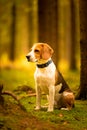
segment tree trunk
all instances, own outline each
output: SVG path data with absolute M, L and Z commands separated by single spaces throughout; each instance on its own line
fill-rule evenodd
M 76 54 L 75 56 L 76 52 L 76 43 L 77 45 L 76 40 L 77 37 L 75 36 L 77 36 L 76 31 L 77 33 L 76 28 L 76 1 L 75 0 L 71 0 L 70 2 L 71 12 L 71 39 L 70 52 L 70 62 L 69 67 L 71 70 L 75 70 L 76 68 L 76 56 L 75 58 Z
M 0 2 L 0 18 L 2 16 L 2 3 Z M 1 19 L 0 19 L 0 32 L 1 32 Z M 1 35 L 0 35 L 0 38 L 1 38 Z M 2 41 L 0 40 L 0 42 Z M 1 33 L 0 33 L 1 34 Z
M 76 15 L 77 11 L 76 10 L 76 1 L 74 0 L 67 0 L 65 6 L 65 13 L 64 11 L 65 15 L 65 33 L 66 47 L 66 59 L 68 62 L 69 69 L 74 70 L 76 69 L 76 49 L 77 39 L 76 41 L 77 37 L 77 29 L 76 24 L 77 20 Z
M 39 21 L 38 26 L 38 38 L 39 42 L 44 42 L 50 44 L 55 51 L 53 57 L 53 59 L 56 65 L 57 65 L 58 59 L 58 0 L 39 0 L 38 3 L 38 23 Z
M 37 25 L 38 20 L 36 19 L 38 19 L 37 12 L 37 0 L 30 0 L 28 1 L 29 11 L 28 20 L 29 34 L 29 48 L 31 48 L 33 44 L 37 42 L 38 40 L 37 41 L 38 37 L 38 26 L 37 28 L 38 23 Z
M 78 99 L 87 99 L 87 1 L 85 0 L 80 0 L 80 41 L 81 39 L 80 43 L 80 47 L 81 61 L 81 69 L 80 72 L 81 70 L 80 81 L 80 86 L 79 91 L 76 97 Z
M 16 15 L 16 9 L 15 2 L 12 7 L 12 20 L 11 33 L 11 40 L 12 38 L 11 42 L 10 55 L 10 60 L 13 61 L 14 61 L 15 57 L 15 29 Z

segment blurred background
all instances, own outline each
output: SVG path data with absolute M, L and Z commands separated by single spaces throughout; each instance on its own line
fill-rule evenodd
M 70 85 L 76 91 L 79 85 L 80 74 L 80 47 L 79 40 L 80 42 L 79 11 L 79 4 L 78 0 L 0 0 L 0 84 L 4 84 L 6 87 L 6 89 L 13 89 L 19 85 L 23 85 L 24 84 L 32 86 L 30 87 L 34 87 L 34 85 L 33 74 L 35 70 L 35 65 L 32 63 L 28 63 L 26 57 L 25 57 L 34 43 L 41 42 L 48 43 L 54 49 L 54 53 L 52 58 L 58 68 Z M 25 71 L 28 67 L 28 71 L 25 72 Z
M 56 65 L 64 67 L 68 67 L 70 69 L 78 69 L 79 67 L 80 61 L 79 46 L 79 9 L 78 0 L 0 0 L 0 58 L 1 64 L 0 62 L 0 67 L 4 67 L 8 66 L 12 67 L 13 66 L 13 62 L 15 62 L 16 68 L 19 64 L 20 68 L 22 65 L 26 65 L 26 59 L 25 57 L 34 43 L 40 42 L 44 42 L 50 44 L 54 50 L 54 52 L 53 59 Z
M 6 91 L 8 92 L 10 91 L 17 96 L 20 102 L 29 113 L 26 114 L 29 115 L 29 119 L 33 114 L 33 119 L 28 121 L 23 115 L 20 110 L 19 110 L 11 103 L 13 107 L 9 107 L 9 101 L 14 102 L 9 96 L 5 97 L 6 104 L 4 109 L 0 109 L 1 114 L 0 115 L 0 128 L 4 129 L 5 128 L 10 130 L 14 130 L 20 129 L 28 129 L 27 124 L 29 124 L 29 130 L 30 130 L 30 123 L 33 127 L 34 117 L 45 121 L 54 124 L 58 125 L 58 129 L 62 125 L 61 129 L 68 129 L 82 130 L 81 129 L 87 130 L 87 100 L 84 103 L 83 99 L 87 99 L 87 82 L 86 83 L 87 77 L 87 47 L 85 43 L 87 42 L 87 24 L 84 22 L 87 22 L 87 18 L 85 17 L 87 14 L 87 0 L 0 0 L 0 104 L 5 100 L 3 100 L 2 92 Z M 29 94 L 32 94 L 31 90 L 35 89 L 34 77 L 35 65 L 36 64 L 27 62 L 26 56 L 33 44 L 38 42 L 48 43 L 54 50 L 54 53 L 52 58 L 60 72 L 61 72 L 65 80 L 68 84 L 72 91 L 74 92 L 75 96 L 78 94 L 77 99 L 82 99 L 82 101 L 75 101 L 75 109 L 69 112 L 64 112 L 55 110 L 55 113 L 51 113 L 49 116 L 44 110 L 38 112 L 34 111 L 35 103 L 35 97 L 29 97 Z M 42 104 L 46 103 L 46 99 L 43 94 Z M 39 123 L 35 121 L 35 129 L 37 129 L 36 123 Z M 78 7 L 80 2 L 80 8 Z M 41 127 L 41 121 L 40 124 Z M 79 90 L 80 87 L 80 92 Z M 80 36 L 81 33 L 81 37 Z M 81 42 L 80 41 L 81 38 Z

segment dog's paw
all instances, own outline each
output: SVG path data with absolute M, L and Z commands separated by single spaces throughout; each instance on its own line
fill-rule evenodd
M 53 112 L 53 108 L 48 108 L 48 112 Z
M 37 111 L 41 109 L 42 108 L 37 106 L 35 109 Z
M 69 111 L 69 108 L 61 108 L 61 110 L 64 110 Z

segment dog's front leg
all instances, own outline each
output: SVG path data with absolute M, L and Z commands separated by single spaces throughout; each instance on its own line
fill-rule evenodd
M 36 106 L 35 110 L 40 110 L 41 106 L 41 91 L 40 87 L 36 85 Z
M 55 87 L 54 86 L 50 86 L 49 88 L 49 92 L 48 101 L 49 102 L 48 111 L 49 112 L 53 111 L 54 107 L 54 101 L 55 91 Z

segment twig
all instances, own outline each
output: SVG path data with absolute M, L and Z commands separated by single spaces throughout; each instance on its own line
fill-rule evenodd
M 11 92 L 9 91 L 5 91 L 0 94 L 2 95 L 8 95 L 13 97 L 18 103 L 21 108 L 25 110 L 24 106 L 21 104 L 17 96 Z
M 5 91 L 0 94 L 2 95 L 8 95 L 12 96 L 15 100 L 19 102 L 19 100 L 17 96 L 11 92 L 9 91 Z

